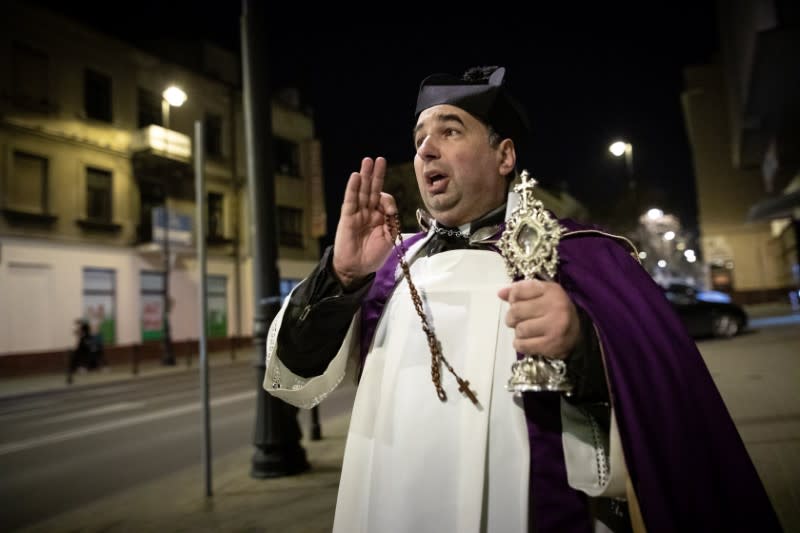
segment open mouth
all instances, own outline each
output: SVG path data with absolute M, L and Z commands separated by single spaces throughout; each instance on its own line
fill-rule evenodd
M 448 181 L 448 177 L 444 174 L 438 173 L 431 173 L 425 175 L 428 188 L 429 192 L 434 194 L 442 192 L 446 189 Z

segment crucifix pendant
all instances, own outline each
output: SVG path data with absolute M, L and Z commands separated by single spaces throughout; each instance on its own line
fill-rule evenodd
M 478 401 L 476 396 L 474 392 L 470 389 L 469 385 L 469 381 L 460 379 L 458 380 L 459 386 L 459 391 L 466 396 L 471 400 L 473 404 L 478 405 Z

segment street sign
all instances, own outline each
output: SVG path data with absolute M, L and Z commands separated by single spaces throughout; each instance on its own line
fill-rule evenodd
M 191 215 L 186 215 L 173 211 L 169 211 L 169 225 L 167 229 L 167 217 L 164 207 L 157 207 L 152 210 L 153 241 L 159 243 L 163 243 L 166 234 L 170 244 L 177 244 L 190 246 L 192 243 L 192 219 Z

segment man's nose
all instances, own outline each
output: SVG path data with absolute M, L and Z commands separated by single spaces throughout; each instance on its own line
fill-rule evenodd
M 426 136 L 417 149 L 417 153 L 419 157 L 425 160 L 435 159 L 439 157 L 439 153 L 438 148 L 435 143 L 431 136 Z

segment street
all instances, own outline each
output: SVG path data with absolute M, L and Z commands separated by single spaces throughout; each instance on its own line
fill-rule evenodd
M 5 531 L 12 531 L 88 505 L 131 488 L 169 478 L 173 473 L 200 465 L 202 431 L 198 374 L 195 370 L 153 377 L 142 377 L 119 382 L 36 394 L 16 399 L 0 399 L 0 470 L 1 522 Z M 760 473 L 786 531 L 800 531 L 800 497 L 797 486 L 800 465 L 800 395 L 796 394 L 800 367 L 800 329 L 796 321 L 774 326 L 760 326 L 732 340 L 701 340 L 698 345 Z M 235 451 L 252 449 L 251 436 L 253 427 L 256 386 L 254 369 L 248 362 L 241 361 L 211 368 L 212 428 L 212 451 L 217 461 Z M 320 406 L 323 438 L 327 419 L 346 412 L 352 401 L 352 387 L 345 387 Z M 299 416 L 304 433 L 308 432 L 311 417 L 304 410 Z M 134 517 L 138 510 L 133 507 L 122 511 Z M 201 486 L 185 488 L 200 495 Z M 126 516 L 116 517 L 123 524 Z
M 196 370 L 179 373 L 39 394 L 19 399 L 0 400 L 0 472 L 0 520 L 4 531 L 11 531 L 86 504 L 127 488 L 154 480 L 185 468 L 201 464 L 202 424 L 198 374 Z M 255 371 L 249 362 L 239 362 L 211 368 L 211 391 L 212 451 L 215 458 L 252 444 L 256 392 Z M 350 403 L 333 401 L 320 411 L 323 430 L 326 416 L 333 408 L 344 409 Z M 309 412 L 303 412 L 298 416 L 305 434 L 310 426 Z

